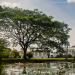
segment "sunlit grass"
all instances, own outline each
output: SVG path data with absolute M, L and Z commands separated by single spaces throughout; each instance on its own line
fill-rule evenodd
M 19 59 L 14 58 L 10 59 L 12 58 L 7 59 L 9 58 L 3 58 L 2 60 L 5 62 L 12 62 L 10 63 L 17 62 L 34 62 L 32 63 L 37 62 L 52 62 L 57 61 L 55 62 L 59 61 L 63 61 L 61 62 L 65 61 L 69 61 L 70 62 L 75 61 L 75 59 L 73 58 L 33 58 L 25 60 L 26 59 L 21 59 L 17 58 Z
M 62 61 L 69 60 L 73 60 L 75 58 L 33 58 L 30 60 L 37 60 L 41 61 L 39 60 L 48 61 Z

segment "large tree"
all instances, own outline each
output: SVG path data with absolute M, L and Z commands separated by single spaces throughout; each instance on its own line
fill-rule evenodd
M 24 58 L 26 58 L 26 53 L 28 48 L 33 44 L 33 45 L 36 44 L 43 49 L 46 49 L 47 46 L 47 49 L 52 50 L 50 49 L 55 48 L 60 51 L 63 51 L 63 47 L 66 43 L 66 41 L 67 41 L 69 37 L 68 33 L 70 29 L 69 27 L 68 29 L 68 25 L 62 22 L 57 21 L 53 20 L 53 17 L 52 16 L 48 16 L 45 14 L 37 10 L 37 9 L 33 11 L 20 9 L 18 8 L 13 8 L 15 9 L 9 8 L 3 8 L 3 11 L 0 12 L 1 23 L 0 27 L 1 25 L 1 31 L 3 31 L 7 36 L 10 35 L 9 37 L 13 38 L 17 44 L 19 44 L 22 48 L 24 52 Z

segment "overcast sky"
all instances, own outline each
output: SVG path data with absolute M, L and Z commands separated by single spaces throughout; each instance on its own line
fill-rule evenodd
M 71 30 L 70 35 L 70 39 L 69 40 L 71 45 L 75 45 L 75 0 L 0 0 L 0 5 L 3 5 L 11 7 L 16 7 L 16 6 L 21 8 L 33 10 L 34 9 L 40 9 L 38 10 L 42 11 L 47 14 L 52 16 L 57 20 L 63 21 L 68 24 L 69 24 L 69 27 L 73 29 Z

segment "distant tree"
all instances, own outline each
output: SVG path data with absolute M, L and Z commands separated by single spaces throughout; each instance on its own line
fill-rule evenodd
M 37 10 L 32 11 L 28 10 L 24 10 L 17 8 L 11 9 L 13 8 L 8 8 L 3 10 L 6 10 L 1 13 L 0 14 L 1 20 L 2 18 L 1 22 L 1 26 L 0 24 L 1 30 L 5 32 L 7 36 L 10 34 L 12 35 L 8 36 L 12 38 L 16 40 L 14 41 L 21 46 L 24 52 L 24 58 L 26 58 L 27 49 L 33 44 L 37 44 L 39 47 L 43 48 L 42 50 L 46 48 L 44 47 L 48 47 L 49 51 L 51 48 L 55 48 L 60 51 L 63 51 L 63 46 L 65 45 L 66 41 L 69 37 L 68 33 L 70 29 L 67 24 L 57 21 L 54 21 L 52 16 L 48 16 L 45 14 Z
M 3 10 L 3 9 L 0 5 L 0 12 L 4 11 Z
M 9 48 L 5 48 L 4 50 L 3 48 L 2 57 L 3 58 L 9 58 L 10 57 L 11 49 Z
M 19 52 L 16 50 L 12 50 L 11 53 L 10 57 L 14 58 L 18 58 L 19 56 Z
M 4 49 L 6 49 L 6 48 L 8 44 L 7 45 L 8 42 L 4 39 L 1 38 L 0 41 L 0 57 L 4 56 L 3 55 Z

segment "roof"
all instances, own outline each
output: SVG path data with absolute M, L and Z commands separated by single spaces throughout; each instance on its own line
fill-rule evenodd
M 52 52 L 49 50 L 32 50 L 32 52 Z

